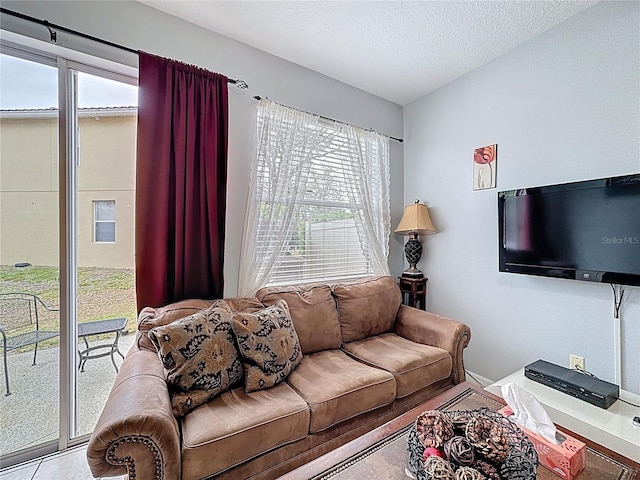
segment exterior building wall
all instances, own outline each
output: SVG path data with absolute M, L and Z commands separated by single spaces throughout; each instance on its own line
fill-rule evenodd
M 77 208 L 78 244 L 78 266 L 85 267 L 134 268 L 134 242 L 136 117 L 134 108 L 116 116 L 108 110 L 92 109 L 80 112 L 78 131 L 79 151 Z M 26 262 L 36 265 L 56 266 L 58 262 L 58 147 L 57 116 L 55 111 L 36 111 L 16 116 L 4 111 L 0 116 L 0 264 L 5 265 Z M 116 240 L 112 243 L 94 242 L 94 201 L 113 200 L 116 205 Z
M 31 191 L 20 191 L 0 192 L 0 265 L 12 265 L 19 262 L 27 262 L 34 265 L 51 266 L 58 266 L 58 190 L 41 192 Z

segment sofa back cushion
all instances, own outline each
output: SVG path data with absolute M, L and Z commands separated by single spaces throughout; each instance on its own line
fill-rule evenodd
M 235 297 L 231 298 L 225 298 L 224 300 L 232 312 L 254 313 L 261 310 L 265 307 L 256 297 Z
M 259 290 L 256 294 L 257 298 L 265 305 L 274 305 L 278 300 L 282 299 L 286 301 L 298 336 L 303 354 L 308 354 L 320 351 L 339 348 L 342 342 L 340 327 L 335 301 L 332 295 L 330 286 L 325 284 L 306 284 L 295 286 L 266 287 Z
M 336 300 L 343 343 L 346 343 L 391 331 L 401 302 L 401 294 L 394 278 L 386 276 L 387 277 L 372 277 L 334 284 L 333 291 Z

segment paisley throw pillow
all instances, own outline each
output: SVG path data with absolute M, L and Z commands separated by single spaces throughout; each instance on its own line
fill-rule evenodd
M 272 387 L 286 378 L 302 360 L 302 353 L 298 337 L 294 328 L 287 303 L 283 300 L 279 300 L 275 305 L 254 313 L 234 313 L 232 319 L 232 325 L 243 361 L 245 372 L 245 389 L 247 393 Z
M 156 327 L 150 330 L 148 336 L 155 345 L 164 367 L 165 376 L 171 395 L 173 415 L 182 416 L 228 389 L 242 379 L 243 372 L 231 325 L 231 312 L 227 307 L 213 306 L 170 324 Z

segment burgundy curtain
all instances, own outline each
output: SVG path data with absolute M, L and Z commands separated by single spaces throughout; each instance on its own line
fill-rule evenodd
M 137 148 L 136 211 L 136 283 L 138 312 L 145 306 L 160 306 L 186 298 L 221 298 L 223 293 L 223 267 L 226 195 L 228 126 L 228 94 L 226 77 L 197 67 L 139 52 L 139 83 Z

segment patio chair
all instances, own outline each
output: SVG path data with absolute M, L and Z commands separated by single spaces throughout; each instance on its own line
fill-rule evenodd
M 0 293 L 0 332 L 2 336 L 6 390 L 6 395 L 10 395 L 9 378 L 7 364 L 7 352 L 19 348 L 35 344 L 34 351 L 33 365 L 36 365 L 37 348 L 39 342 L 59 336 L 59 331 L 45 331 L 39 329 L 38 308 L 41 307 L 49 311 L 59 311 L 58 309 L 49 307 L 36 295 L 25 293 Z

